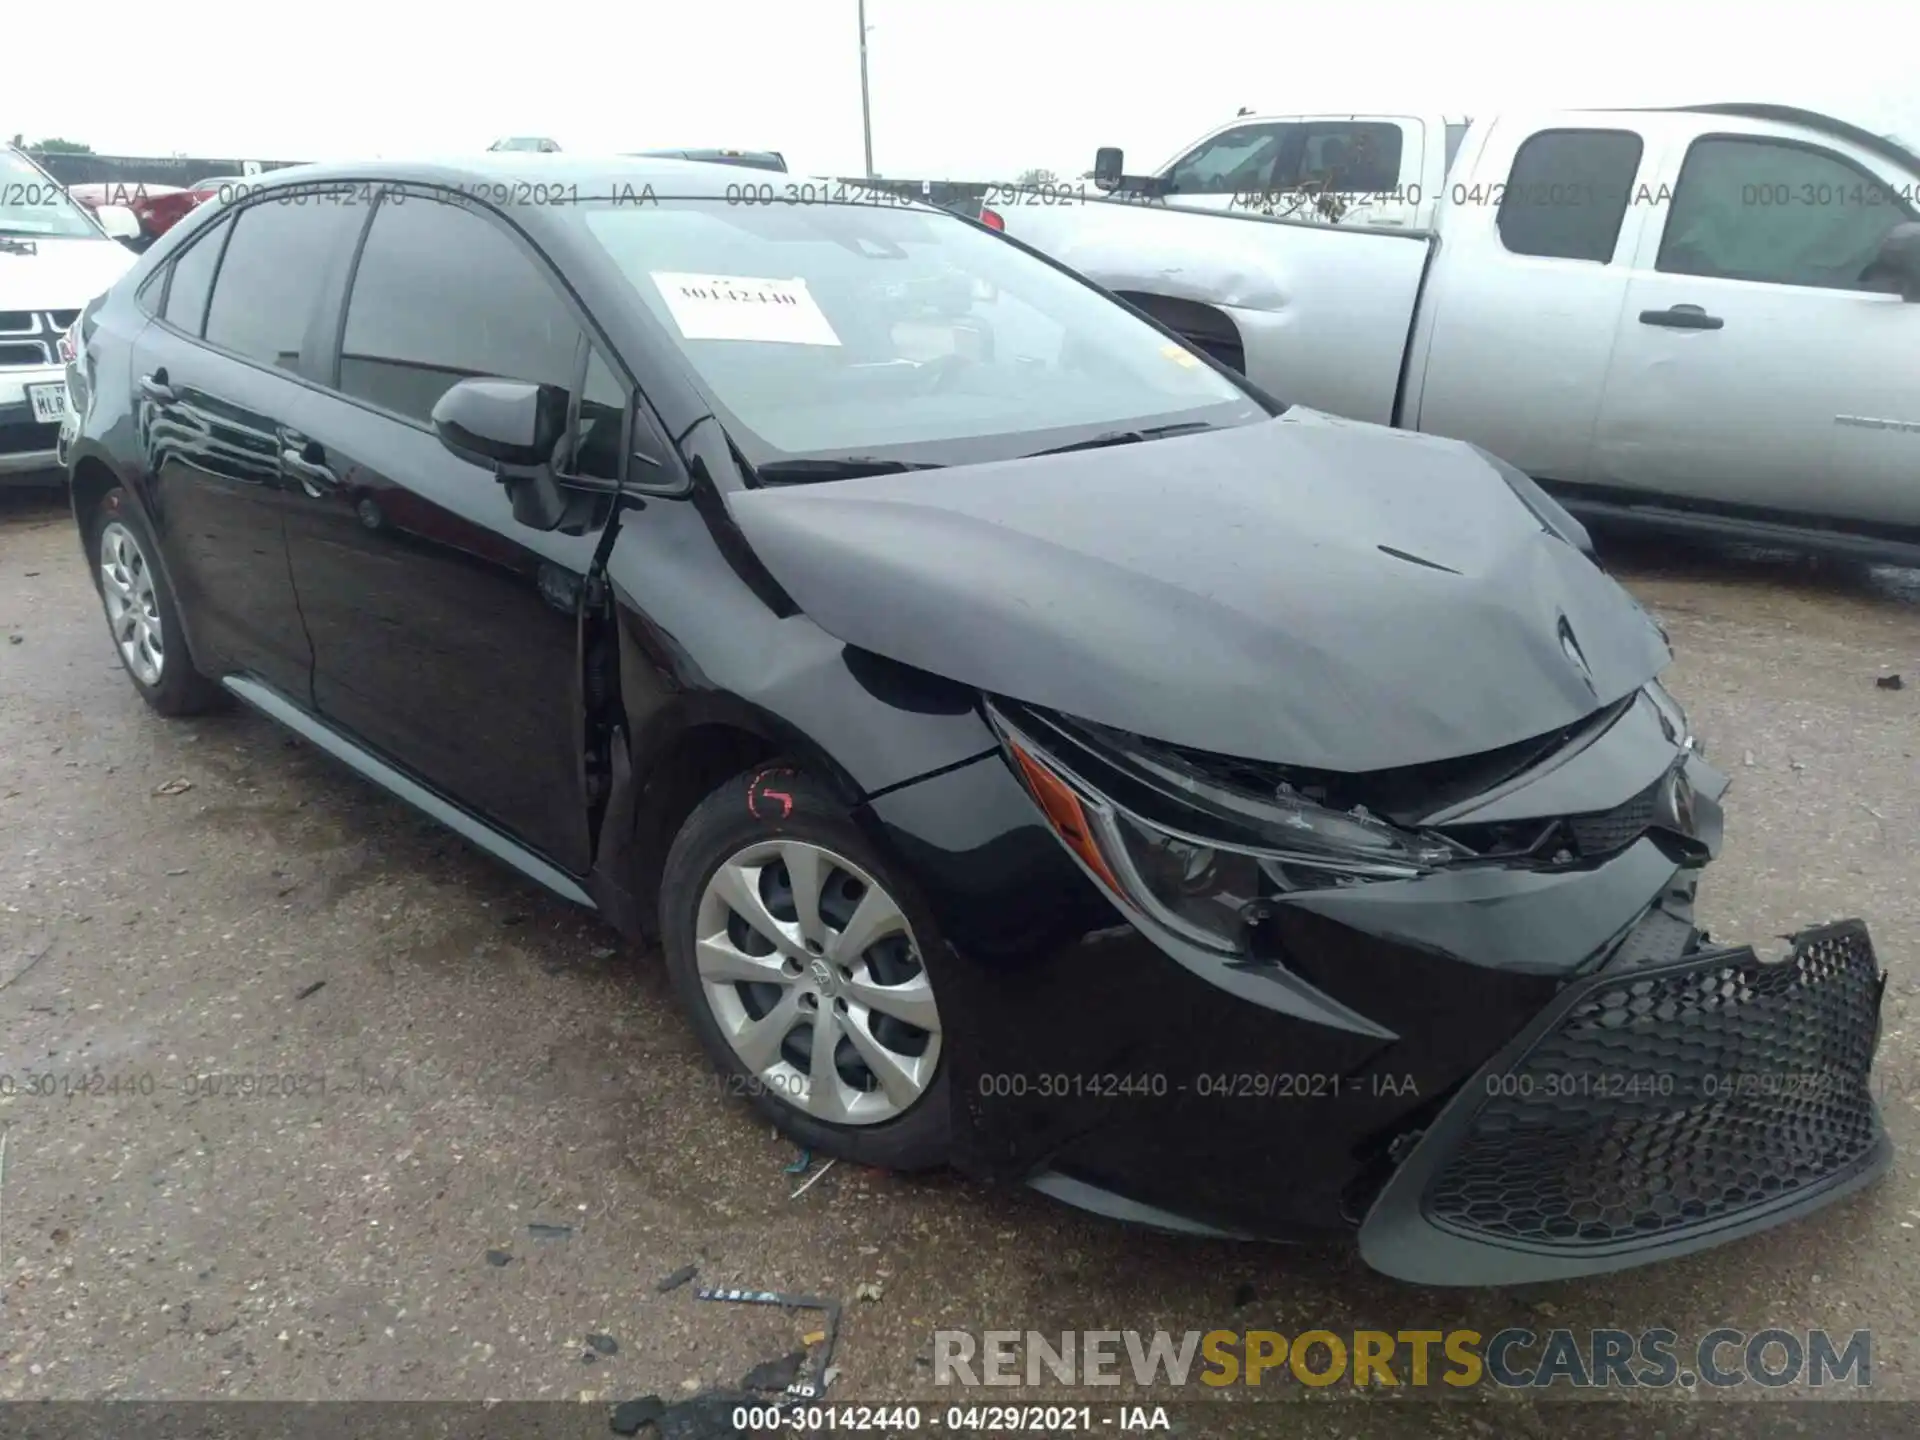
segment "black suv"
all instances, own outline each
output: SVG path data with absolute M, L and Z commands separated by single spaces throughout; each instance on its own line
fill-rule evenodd
M 1375 1265 L 1427 1282 L 1552 1278 L 1692 1250 L 1825 1204 L 1884 1170 L 1889 1153 L 1867 1084 L 1883 977 L 1859 921 L 1807 931 L 1780 962 L 1705 944 L 1690 915 L 1695 878 L 1719 847 L 1722 789 L 1657 676 L 1670 657 L 1658 626 L 1590 560 L 1583 530 L 1520 474 L 1469 446 L 1283 409 L 1116 298 L 975 222 L 851 185 L 818 203 L 744 204 L 736 170 L 667 162 L 500 155 L 454 165 L 311 167 L 190 215 L 84 315 L 73 365 L 72 504 L 117 651 L 142 698 L 172 716 L 237 696 L 641 943 L 657 940 L 700 1040 L 761 1110 L 807 1146 L 881 1165 L 954 1164 L 1169 1229 L 1273 1236 L 1353 1229 Z

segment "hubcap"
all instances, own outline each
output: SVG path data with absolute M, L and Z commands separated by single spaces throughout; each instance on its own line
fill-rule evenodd
M 722 862 L 703 891 L 696 922 L 695 961 L 708 1006 L 736 1055 L 768 1089 L 811 1117 L 842 1125 L 868 1125 L 898 1117 L 921 1098 L 936 1073 L 942 1033 L 930 979 L 908 922 L 897 902 L 865 871 L 832 851 L 798 840 L 755 842 Z
M 113 520 L 102 530 L 99 558 L 103 596 L 111 633 L 130 672 L 146 686 L 157 686 L 162 676 L 165 658 L 164 639 L 152 572 L 137 538 L 123 523 Z

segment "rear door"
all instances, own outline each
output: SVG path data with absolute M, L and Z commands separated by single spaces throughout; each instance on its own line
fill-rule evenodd
M 1689 116 L 1689 133 L 1675 137 L 1658 182 L 1662 202 L 1639 245 L 1608 375 L 1597 438 L 1595 479 L 1611 485 L 1718 504 L 1913 526 L 1920 520 L 1920 308 L 1870 288 L 1860 277 L 1892 225 L 1916 218 L 1911 201 L 1917 178 L 1845 140 L 1716 116 L 1708 134 Z
M 433 405 L 458 379 L 484 375 L 556 385 L 580 398 L 581 432 L 562 471 L 609 481 L 619 477 L 630 392 L 539 254 L 499 215 L 420 192 L 393 190 L 377 207 L 350 280 L 325 392 L 304 412 L 299 445 L 308 485 L 289 528 L 293 575 L 315 650 L 314 701 L 319 714 L 446 796 L 575 875 L 589 869 L 588 806 L 584 781 L 581 623 L 586 580 L 613 504 L 610 496 L 573 531 L 538 532 L 514 520 L 508 496 L 492 472 L 458 458 L 439 443 L 429 422 Z
M 1629 280 L 1629 266 L 1649 207 L 1634 204 L 1641 183 L 1657 173 L 1658 148 L 1634 122 L 1569 118 L 1565 123 L 1493 121 L 1472 165 L 1451 181 L 1439 215 L 1442 241 L 1421 299 L 1410 374 L 1417 383 L 1402 412 L 1409 427 L 1476 443 L 1539 479 L 1569 483 L 1588 479 L 1595 422 Z
M 349 249 L 352 214 L 303 192 L 299 202 L 271 199 L 245 207 L 202 233 L 174 258 L 157 313 L 132 346 L 132 373 L 149 498 L 196 662 L 209 673 L 245 672 L 306 703 L 312 655 L 289 574 L 283 518 L 297 489 L 281 465 L 281 432 L 295 425 L 312 394 L 302 374 L 309 326 L 330 267 Z

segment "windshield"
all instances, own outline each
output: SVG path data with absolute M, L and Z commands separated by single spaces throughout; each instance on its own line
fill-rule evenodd
M 100 238 L 101 232 L 67 194 L 65 189 L 16 152 L 0 148 L 0 234 L 21 237 L 78 238 Z
M 584 222 L 691 365 L 754 464 L 790 456 L 886 456 L 938 464 L 1007 458 L 1104 432 L 1247 423 L 1267 415 L 1247 394 L 1189 351 L 1089 287 L 994 236 L 947 214 L 872 203 L 737 204 L 715 198 L 583 209 Z

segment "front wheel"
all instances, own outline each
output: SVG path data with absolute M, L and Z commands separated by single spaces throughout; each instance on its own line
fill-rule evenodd
M 799 1143 L 824 1154 L 895 1169 L 919 1169 L 946 1163 L 950 1122 L 943 1055 L 946 1030 L 927 957 L 939 942 L 912 885 L 871 845 L 828 789 L 791 768 L 776 766 L 736 777 L 716 790 L 690 816 L 670 849 L 661 890 L 661 920 L 669 974 L 696 1032 L 715 1063 L 779 1129 Z

